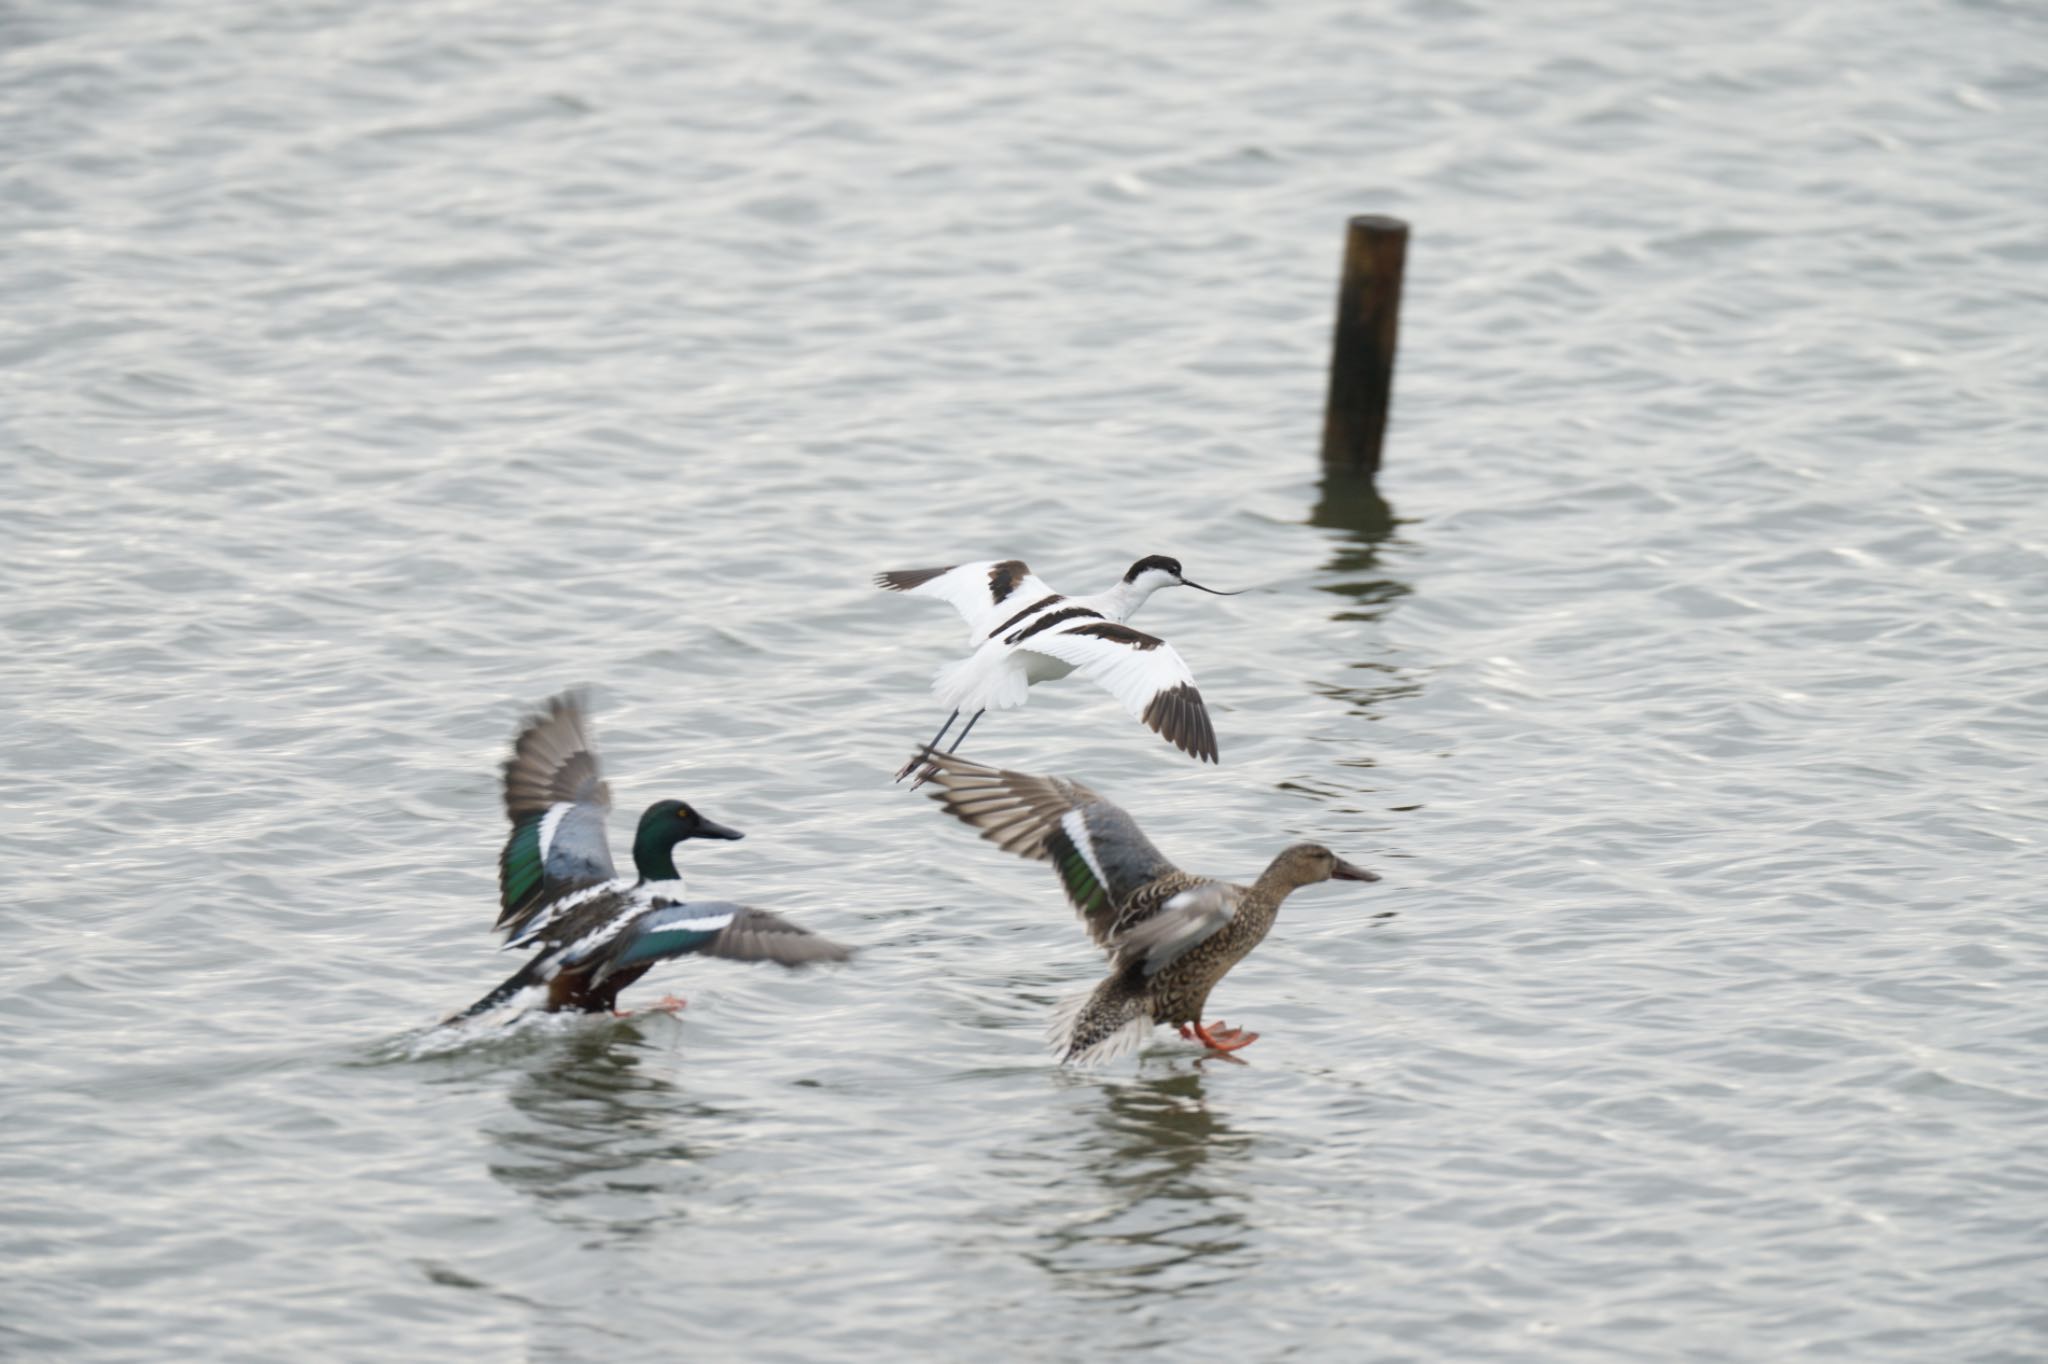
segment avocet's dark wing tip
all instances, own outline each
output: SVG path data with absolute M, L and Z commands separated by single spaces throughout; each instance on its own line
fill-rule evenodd
M 908 592 L 951 571 L 954 565 L 936 568 L 886 571 L 878 573 L 874 580 L 876 586 L 891 591 Z
M 1215 763 L 1219 761 L 1214 730 L 1199 692 L 1192 684 L 1182 683 L 1156 693 L 1141 716 L 1144 723 L 1171 743 L 1197 760 Z

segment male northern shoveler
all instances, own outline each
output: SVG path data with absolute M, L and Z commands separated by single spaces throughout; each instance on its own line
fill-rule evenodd
M 1198 761 L 1218 761 L 1214 731 L 1188 665 L 1168 643 L 1124 624 L 1157 589 L 1180 584 L 1217 595 L 1238 595 L 1211 589 L 1186 579 L 1177 559 L 1153 554 L 1134 563 L 1117 584 L 1097 595 L 1071 598 L 1057 594 L 1018 559 L 879 573 L 876 585 L 895 591 L 939 597 L 951 603 L 970 625 L 970 656 L 940 668 L 932 691 L 952 712 L 926 749 L 935 749 L 964 709 L 971 714 L 950 751 L 956 751 L 983 712 L 1025 705 L 1030 685 L 1067 676 L 1078 669 L 1118 699 L 1132 715 Z M 896 775 L 899 782 L 919 765 L 915 757 Z
M 674 862 L 674 845 L 691 838 L 738 839 L 741 833 L 713 822 L 679 799 L 655 802 L 641 816 L 633 847 L 635 875 L 616 874 L 604 830 L 611 799 L 588 736 L 581 696 L 556 696 L 523 727 L 503 768 L 505 809 L 514 828 L 500 856 L 501 912 L 495 926 L 507 933 L 507 948 L 538 948 L 538 956 L 450 1022 L 498 1008 L 529 989 L 545 987 L 545 1010 L 612 1011 L 619 993 L 660 960 L 690 953 L 791 966 L 848 959 L 850 950 L 766 911 L 728 902 L 686 900 Z
M 1007 851 L 1053 863 L 1068 897 L 1112 963 L 1111 974 L 1090 992 L 1062 1004 L 1049 1036 L 1061 1060 L 1087 1065 L 1109 1060 L 1141 1045 L 1156 1024 L 1169 1024 L 1218 1053 L 1235 1051 L 1255 1041 L 1258 1034 L 1200 1021 L 1207 997 L 1224 975 L 1268 934 L 1280 905 L 1294 889 L 1332 879 L 1377 881 L 1377 874 L 1349 864 L 1320 844 L 1296 844 L 1282 851 L 1249 887 L 1183 872 L 1161 854 L 1126 812 L 1075 781 L 997 769 L 934 753 L 928 758 L 943 807 Z

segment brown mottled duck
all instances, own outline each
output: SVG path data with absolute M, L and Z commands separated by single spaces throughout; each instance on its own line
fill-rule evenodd
M 1126 812 L 1075 781 L 1001 770 L 926 750 L 944 808 L 1007 851 L 1051 863 L 1092 938 L 1111 958 L 1111 973 L 1093 991 L 1062 1004 L 1048 1037 L 1061 1060 L 1091 1066 L 1141 1046 L 1155 1025 L 1168 1024 L 1217 1052 L 1230 1053 L 1254 1042 L 1259 1034 L 1201 1021 L 1206 1001 L 1215 985 L 1265 937 L 1290 892 L 1329 879 L 1377 881 L 1376 873 L 1351 865 L 1321 845 L 1304 843 L 1285 848 L 1248 887 L 1182 871 L 1160 853 Z

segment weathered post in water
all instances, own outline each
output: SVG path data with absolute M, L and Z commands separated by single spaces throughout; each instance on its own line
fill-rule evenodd
M 1408 226 L 1401 220 L 1377 214 L 1350 218 L 1338 302 L 1322 451 L 1326 468 L 1348 470 L 1367 479 L 1376 479 L 1389 409 Z

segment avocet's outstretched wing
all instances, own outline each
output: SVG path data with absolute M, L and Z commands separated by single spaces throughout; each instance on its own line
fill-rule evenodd
M 1075 781 L 992 768 L 946 754 L 932 753 L 932 781 L 942 789 L 933 794 L 953 816 L 975 828 L 1006 851 L 1053 863 L 1069 898 L 1097 944 L 1113 951 L 1119 928 L 1118 906 L 1126 906 L 1138 892 L 1168 877 L 1182 876 L 1125 811 Z
M 878 574 L 875 581 L 882 588 L 914 595 L 938 597 L 951 603 L 970 626 L 969 645 L 977 646 L 1002 630 L 1006 622 L 1021 618 L 1060 597 L 1021 561 L 1015 559 L 962 564 L 948 567 L 890 571 Z
M 1123 703 L 1129 713 L 1196 760 L 1218 762 L 1214 731 L 1188 665 L 1167 642 L 1123 624 L 1099 620 L 1079 620 L 1038 633 L 1019 646 L 1019 652 L 1038 652 L 1072 665 Z
M 582 697 L 572 692 L 549 700 L 547 711 L 529 719 L 516 739 L 513 754 L 503 765 L 504 802 L 513 830 L 500 855 L 501 912 L 496 924 L 516 937 L 556 899 L 616 876 L 604 829 L 611 799 L 588 735 Z

